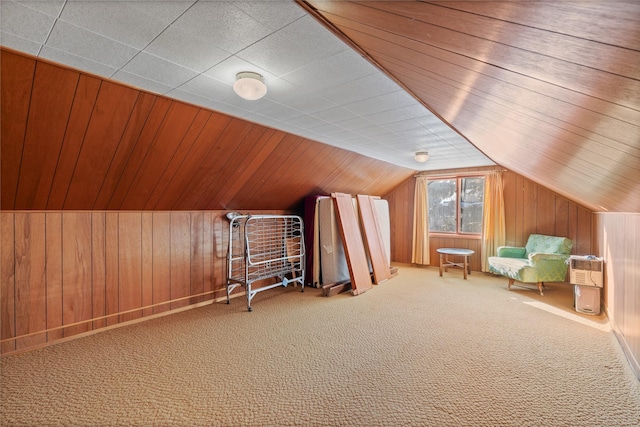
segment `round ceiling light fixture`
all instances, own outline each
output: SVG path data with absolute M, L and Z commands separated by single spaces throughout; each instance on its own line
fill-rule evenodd
M 421 152 L 416 152 L 414 158 L 417 162 L 422 162 L 420 163 L 426 162 L 429 158 L 429 153 L 426 151 L 419 151 Z
M 267 88 L 264 82 L 263 76 L 254 72 L 248 72 L 240 72 L 236 74 L 236 80 L 233 85 L 234 90 L 241 98 L 248 100 L 257 100 L 263 97 L 267 92 Z

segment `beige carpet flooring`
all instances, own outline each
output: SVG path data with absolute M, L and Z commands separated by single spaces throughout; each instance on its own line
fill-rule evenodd
M 543 298 L 529 288 L 506 289 L 506 280 L 474 272 L 465 282 L 460 271 L 451 271 L 440 279 L 436 268 L 420 269 L 400 266 L 399 276 L 360 295 L 342 294 L 325 299 L 317 289 L 279 288 L 257 294 L 253 302 L 254 312 L 247 313 L 244 298 L 211 305 L 1 359 L 0 420 L 3 426 L 426 426 L 640 426 L 640 384 L 625 359 L 604 315 L 591 316 L 574 312 L 571 285 L 550 283 Z

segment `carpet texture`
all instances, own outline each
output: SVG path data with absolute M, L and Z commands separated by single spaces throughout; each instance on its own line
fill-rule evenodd
M 0 421 L 3 426 L 198 426 L 640 426 L 640 383 L 630 369 L 604 315 L 590 316 L 574 312 L 571 285 L 549 284 L 542 298 L 535 290 L 516 287 L 508 292 L 505 279 L 473 272 L 465 282 L 460 271 L 450 271 L 440 278 L 437 268 L 422 269 L 401 266 L 398 276 L 358 296 L 345 293 L 325 299 L 317 289 L 279 288 L 257 294 L 253 301 L 254 312 L 247 313 L 244 297 L 207 306 L 1 359 Z

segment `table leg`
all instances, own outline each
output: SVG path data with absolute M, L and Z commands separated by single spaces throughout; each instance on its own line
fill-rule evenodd
M 443 254 L 440 254 L 439 274 L 440 277 L 444 276 L 443 275 Z
M 463 262 L 464 280 L 468 279 L 467 278 L 467 274 L 468 262 L 468 256 L 464 255 L 463 254 L 464 264 Z

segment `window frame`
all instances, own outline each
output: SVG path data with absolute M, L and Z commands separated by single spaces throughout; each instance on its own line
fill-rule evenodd
M 480 173 L 478 174 L 461 174 L 457 175 L 455 174 L 429 177 L 427 177 L 427 189 L 430 182 L 434 181 L 451 180 L 455 180 L 456 186 L 456 232 L 434 231 L 428 230 L 429 235 L 436 237 L 462 237 L 472 239 L 481 239 L 482 231 L 476 233 L 462 232 L 461 219 L 462 221 L 462 209 L 460 201 L 461 197 L 462 179 L 471 178 L 482 178 L 486 185 L 486 174 Z M 484 207 L 484 195 L 482 202 Z M 483 217 L 481 221 L 485 221 Z

